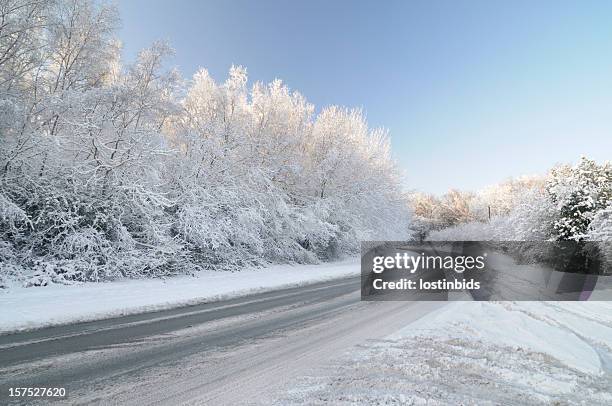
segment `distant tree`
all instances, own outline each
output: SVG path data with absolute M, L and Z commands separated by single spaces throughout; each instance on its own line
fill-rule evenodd
M 476 193 L 475 199 L 471 203 L 471 210 L 475 218 L 482 221 L 487 221 L 492 217 L 509 214 L 523 199 L 524 194 L 534 190 L 543 190 L 545 185 L 545 179 L 541 176 L 524 176 L 516 178 L 511 178 L 498 184 L 486 187 Z
M 451 190 L 441 197 L 439 206 L 437 210 L 437 216 L 443 224 L 450 225 L 454 225 L 475 220 L 475 217 L 471 209 L 471 205 L 475 198 L 475 194 L 468 192 L 464 192 L 457 190 Z

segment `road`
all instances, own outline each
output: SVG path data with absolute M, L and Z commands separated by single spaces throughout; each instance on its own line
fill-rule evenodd
M 19 404 L 32 404 L 32 400 L 7 399 L 9 387 L 66 387 L 67 397 L 54 401 L 58 404 L 119 404 L 123 405 L 164 404 L 223 405 L 272 403 L 289 390 L 297 377 L 315 373 L 333 358 L 368 340 L 383 338 L 411 322 L 442 306 L 445 302 L 360 302 L 359 277 L 252 295 L 236 299 L 132 316 L 44 329 L 25 333 L 0 336 L 0 403 Z

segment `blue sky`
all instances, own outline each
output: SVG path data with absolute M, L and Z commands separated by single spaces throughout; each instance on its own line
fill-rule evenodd
M 608 1 L 350 1 L 346 0 L 270 1 L 201 1 L 123 0 L 118 2 L 123 22 L 121 33 L 125 58 L 130 62 L 138 50 L 158 39 L 168 40 L 177 52 L 171 63 L 188 78 L 200 67 L 205 67 L 221 82 L 232 64 L 246 65 L 251 81 L 280 78 L 319 107 L 336 104 L 363 108 L 372 126 L 385 126 L 390 132 L 395 157 L 404 171 L 406 188 L 439 193 L 451 188 L 474 190 L 516 175 L 542 173 L 557 162 L 575 162 L 581 154 L 600 160 L 612 159 L 612 2 Z

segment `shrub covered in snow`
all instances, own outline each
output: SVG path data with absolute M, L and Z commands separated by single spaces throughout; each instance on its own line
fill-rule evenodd
M 539 189 L 524 190 L 514 207 L 505 215 L 492 217 L 491 222 L 480 221 L 461 224 L 441 230 L 430 232 L 428 239 L 436 241 L 454 241 L 458 240 L 473 241 L 530 241 L 547 240 L 551 237 L 555 215 L 554 205 L 543 191 Z
M 553 169 L 547 178 L 545 188 L 534 188 L 521 192 L 515 200 L 514 206 L 507 214 L 493 217 L 490 222 L 468 222 L 444 229 L 430 232 L 428 239 L 440 241 L 468 240 L 487 241 L 573 241 L 577 242 L 592 241 L 599 247 L 599 251 L 608 269 L 612 270 L 612 166 L 607 162 L 601 165 L 583 157 L 576 166 L 560 166 Z M 536 261 L 548 255 L 545 246 L 540 244 L 522 244 L 518 255 L 525 261 Z M 585 247 L 592 246 L 586 243 Z
M 577 165 L 572 167 L 567 165 L 554 168 L 551 172 L 547 187 L 552 200 L 555 204 L 558 212 L 558 217 L 554 224 L 554 233 L 557 239 L 579 241 L 587 238 L 589 227 L 593 219 L 612 202 L 612 166 L 609 162 L 599 165 L 593 161 L 583 157 Z
M 411 216 L 401 192 L 401 184 L 385 130 L 370 129 L 361 111 L 332 106 L 315 115 L 315 108 L 299 93 L 290 91 L 280 80 L 248 87 L 246 68 L 233 66 L 225 83 L 216 83 L 204 69 L 184 81 L 176 71 L 163 71 L 164 59 L 173 52 L 161 42 L 143 50 L 131 66 L 120 65 L 120 44 L 114 37 L 118 23 L 117 8 L 91 0 L 26 1 L 11 0 L 12 7 L 0 8 L 3 24 L 0 47 L 0 278 L 19 280 L 30 286 L 195 272 L 203 268 L 236 269 L 245 265 L 272 262 L 317 262 L 357 251 L 359 239 L 407 238 Z
M 544 190 L 545 178 L 538 176 L 525 176 L 514 179 L 510 179 L 498 184 L 487 187 L 475 193 L 452 190 L 439 197 L 430 194 L 414 193 L 408 197 L 416 219 L 420 220 L 420 225 L 431 230 L 438 230 L 472 222 L 487 222 L 492 217 L 506 216 L 518 205 L 523 202 L 525 193 L 532 191 L 540 191 Z
M 609 272 L 612 273 L 612 203 L 610 205 L 596 214 L 589 226 L 588 239 L 597 242 L 600 248 L 600 250 L 609 267 Z

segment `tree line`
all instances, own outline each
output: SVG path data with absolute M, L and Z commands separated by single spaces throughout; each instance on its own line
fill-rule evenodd
M 217 83 L 204 68 L 187 80 L 178 71 L 163 68 L 173 49 L 161 42 L 141 51 L 133 64 L 121 62 L 121 43 L 115 38 L 120 19 L 115 6 L 90 0 L 0 0 L 0 254 L 1 278 L 21 280 L 30 285 L 195 272 L 202 269 L 232 269 L 271 262 L 315 262 L 357 251 L 361 239 L 400 239 L 409 236 L 410 215 L 386 131 L 369 127 L 361 111 L 337 106 L 326 107 L 317 114 L 313 105 L 279 80 L 248 85 L 246 68 L 233 65 L 225 82 Z

